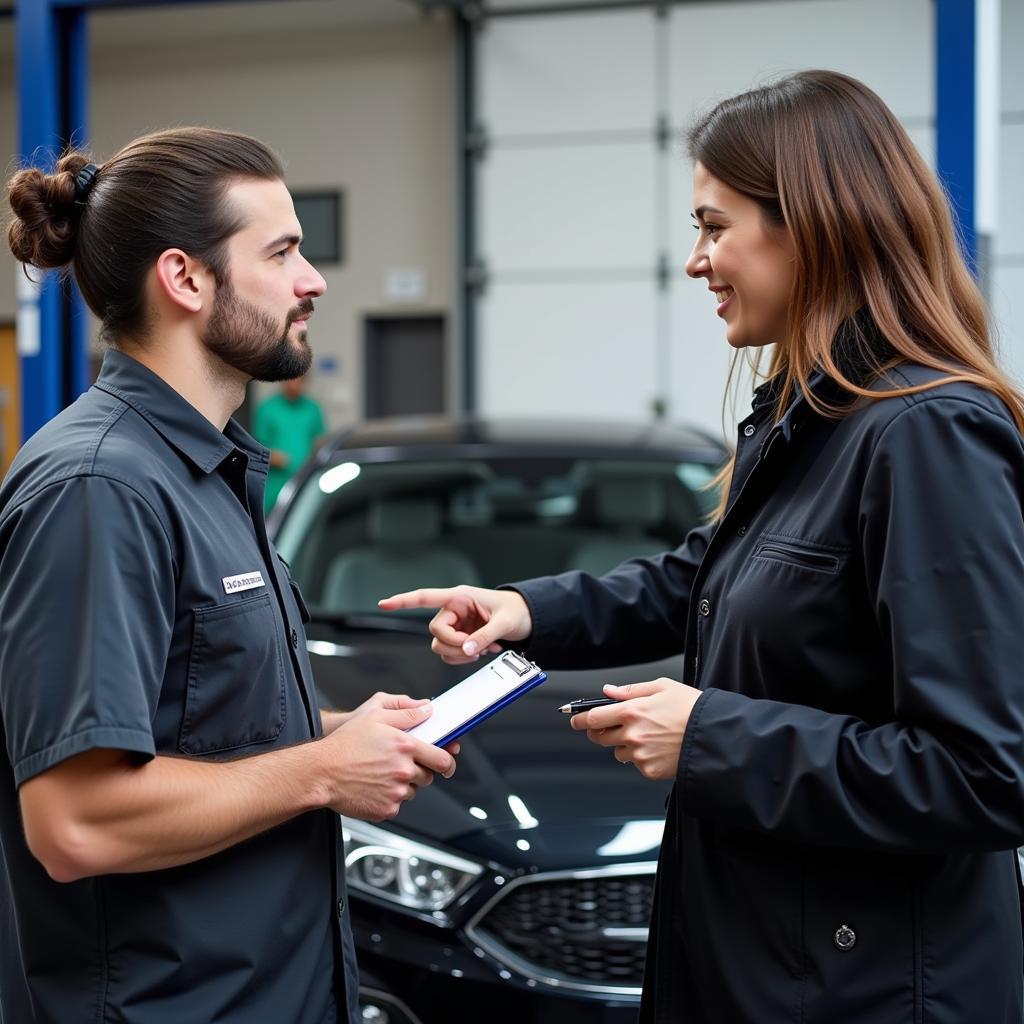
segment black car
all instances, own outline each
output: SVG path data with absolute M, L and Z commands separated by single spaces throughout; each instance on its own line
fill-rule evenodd
M 570 699 L 599 695 L 601 684 L 680 675 L 675 660 L 600 672 L 551 672 L 548 681 L 464 737 L 456 775 L 424 790 L 383 827 L 345 820 L 346 852 L 353 926 L 361 964 L 363 1020 L 390 1024 L 490 1021 L 624 1022 L 635 1020 L 667 785 L 650 783 L 572 730 L 556 708 Z M 599 575 L 626 559 L 675 547 L 715 503 L 708 485 L 727 455 L 723 446 L 697 431 L 656 426 L 487 422 L 475 420 L 374 423 L 330 439 L 287 487 L 270 519 L 276 542 L 309 604 L 308 646 L 322 701 L 326 707 L 351 708 L 378 690 L 433 697 L 475 669 L 446 667 L 429 649 L 428 613 L 385 614 L 376 608 L 378 598 L 400 591 L 465 583 L 485 586 L 574 568 Z

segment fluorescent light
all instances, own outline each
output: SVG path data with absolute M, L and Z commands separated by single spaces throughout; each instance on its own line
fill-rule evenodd
M 352 657 L 357 653 L 355 648 L 326 641 L 314 640 L 307 640 L 306 644 L 307 649 L 310 653 L 326 657 Z
M 330 468 L 323 472 L 319 479 L 319 487 L 324 494 L 331 494 L 346 484 L 357 478 L 361 472 L 361 468 L 357 463 L 347 462 Z
M 534 828 L 538 826 L 539 821 L 531 815 L 522 799 L 515 795 L 508 796 L 508 803 L 513 814 L 523 828 Z
M 624 856 L 642 853 L 659 848 L 665 824 L 662 820 L 640 820 L 626 823 L 620 830 L 618 834 L 596 851 L 599 856 Z

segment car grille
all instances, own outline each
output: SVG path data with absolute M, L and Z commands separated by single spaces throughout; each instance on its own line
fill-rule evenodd
M 474 923 L 473 937 L 497 957 L 522 973 L 553 984 L 604 991 L 639 992 L 642 982 L 648 923 L 652 906 L 654 875 L 648 871 L 640 873 L 585 872 L 586 877 L 572 876 L 523 879 L 511 884 Z

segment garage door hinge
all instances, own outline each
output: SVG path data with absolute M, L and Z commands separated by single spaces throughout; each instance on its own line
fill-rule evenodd
M 483 126 L 478 124 L 466 133 L 465 140 L 465 148 L 467 153 L 481 160 L 486 155 L 489 144 L 488 134 L 486 130 Z
M 668 253 L 663 251 L 658 254 L 656 270 L 656 277 L 658 289 L 662 291 L 668 290 L 671 277 L 671 261 Z
M 486 290 L 489 280 L 489 273 L 485 261 L 480 258 L 466 266 L 464 276 L 467 289 L 478 294 L 482 293 Z
M 655 130 L 655 137 L 658 148 L 663 152 L 667 150 L 672 136 L 671 128 L 668 116 L 664 114 L 660 114 L 657 119 Z

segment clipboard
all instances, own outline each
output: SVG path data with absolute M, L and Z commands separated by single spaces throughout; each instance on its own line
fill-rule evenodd
M 545 681 L 547 676 L 538 666 L 515 652 L 507 651 L 432 700 L 433 712 L 428 719 L 408 731 L 410 735 L 438 746 L 444 746 L 461 736 Z

